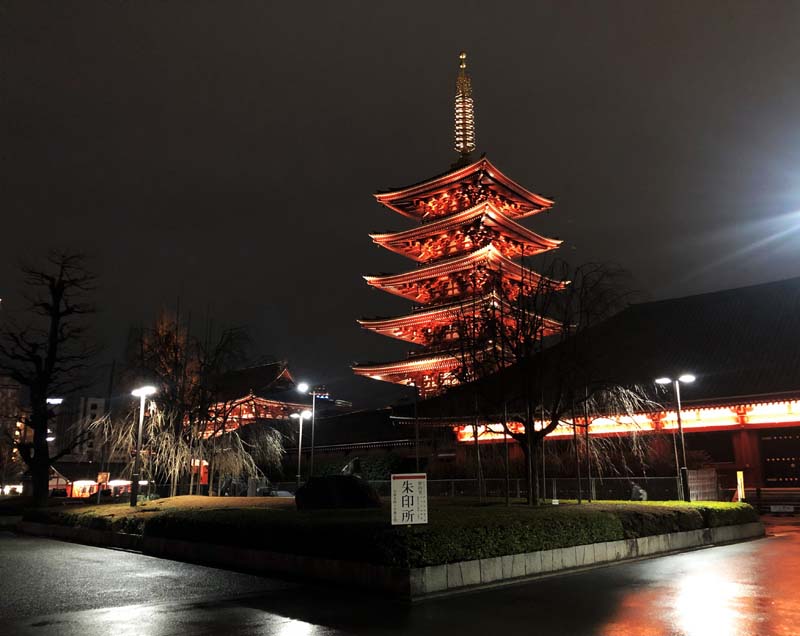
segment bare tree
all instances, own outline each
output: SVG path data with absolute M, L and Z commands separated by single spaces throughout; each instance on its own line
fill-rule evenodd
M 524 453 L 529 503 L 534 506 L 540 498 L 537 455 L 546 436 L 567 421 L 576 422 L 573 413 L 631 414 L 653 409 L 653 404 L 641 387 L 627 385 L 604 375 L 595 362 L 594 327 L 625 306 L 630 294 L 625 285 L 625 272 L 616 266 L 592 263 L 573 268 L 563 261 L 555 259 L 538 275 L 530 269 L 523 280 L 508 282 L 499 272 L 493 285 L 494 301 L 483 305 L 483 315 L 475 316 L 475 307 L 466 302 L 463 314 L 452 327 L 458 332 L 458 345 L 453 351 L 462 361 L 461 379 L 471 384 L 454 392 L 464 412 L 472 412 L 475 422 L 479 411 L 483 420 L 500 423 L 504 435 L 516 441 Z M 512 426 L 519 421 L 524 427 Z
M 218 491 L 221 480 L 227 477 L 260 476 L 259 461 L 269 466 L 282 452 L 279 435 L 267 432 L 259 436 L 242 434 L 241 427 L 243 409 L 254 415 L 258 413 L 252 397 L 230 394 L 226 389 L 225 374 L 243 364 L 249 341 L 244 329 L 233 327 L 216 331 L 208 324 L 203 337 L 192 335 L 188 322 L 162 314 L 151 327 L 141 330 L 131 339 L 127 366 L 129 379 L 143 377 L 157 385 L 159 390 L 152 398 L 152 409 L 147 428 L 145 449 L 155 477 L 170 483 L 170 495 L 177 495 L 182 482 L 191 494 L 196 488 L 195 478 L 204 462 L 208 467 L 210 495 Z M 134 442 L 129 423 L 111 435 L 121 447 Z
M 0 370 L 23 386 L 29 394 L 30 416 L 27 423 L 33 433 L 32 439 L 17 443 L 18 452 L 31 472 L 34 502 L 42 506 L 47 500 L 51 460 L 47 440 L 50 415 L 47 402 L 48 397 L 68 395 L 84 388 L 89 360 L 96 350 L 89 343 L 85 318 L 96 310 L 90 300 L 97 279 L 87 267 L 85 255 L 67 250 L 50 252 L 42 264 L 21 266 L 25 305 L 9 316 L 4 316 L 0 327 Z

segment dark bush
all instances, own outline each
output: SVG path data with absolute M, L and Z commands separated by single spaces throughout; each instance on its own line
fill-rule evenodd
M 308 482 L 299 488 L 296 494 L 295 501 L 298 510 L 347 509 L 380 508 L 381 504 L 380 498 L 372 486 L 366 481 L 353 475 L 335 475 L 329 476 L 312 477 Z
M 697 504 L 607 503 L 529 508 L 525 506 L 479 505 L 432 499 L 429 524 L 422 526 L 391 526 L 387 508 L 324 510 L 300 512 L 285 508 L 191 509 L 160 511 L 150 515 L 135 515 L 111 521 L 109 517 L 98 517 L 89 512 L 68 512 L 64 510 L 28 510 L 25 515 L 26 520 L 82 527 L 91 527 L 189 541 L 228 545 L 341 560 L 358 561 L 398 567 L 417 567 L 520 553 L 755 521 L 759 517 L 748 504 L 702 503 Z

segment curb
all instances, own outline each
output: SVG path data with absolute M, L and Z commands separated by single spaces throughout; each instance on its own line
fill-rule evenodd
M 577 571 L 593 567 L 686 551 L 708 546 L 742 541 L 764 536 L 765 530 L 761 522 L 711 528 L 584 545 L 417 568 L 406 569 L 362 563 L 272 552 L 261 550 L 119 533 L 93 529 L 76 528 L 31 522 L 20 522 L 17 527 L 18 532 L 96 546 L 139 551 L 147 555 L 217 567 L 366 588 L 395 598 L 412 601 L 528 581 L 564 572 Z

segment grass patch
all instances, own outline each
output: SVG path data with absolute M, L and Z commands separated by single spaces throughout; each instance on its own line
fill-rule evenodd
M 430 500 L 430 522 L 427 526 L 391 527 L 388 509 L 297 512 L 292 499 L 178 497 L 154 501 L 134 508 L 121 504 L 27 511 L 24 520 L 139 534 L 149 536 L 253 548 L 285 553 L 365 562 L 400 567 L 417 567 L 682 531 L 757 521 L 757 512 L 747 504 L 664 502 L 605 502 L 579 505 L 568 503 L 557 506 L 526 507 L 520 503 L 507 507 L 500 503 L 479 504 L 475 501 L 444 498 Z

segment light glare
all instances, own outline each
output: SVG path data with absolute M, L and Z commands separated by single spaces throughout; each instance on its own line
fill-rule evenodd
M 690 374 L 683 374 L 678 378 L 680 382 L 685 383 L 690 383 L 694 382 L 696 378 L 694 375 Z
M 656 385 L 657 384 L 664 385 L 671 383 L 671 379 L 667 377 L 660 377 L 655 380 Z
M 146 385 L 138 388 L 132 391 L 132 395 L 136 397 L 146 397 L 155 394 L 157 391 L 156 387 L 150 385 Z
M 297 385 L 297 390 L 302 393 L 307 393 L 309 389 L 309 384 L 305 382 L 302 382 Z

